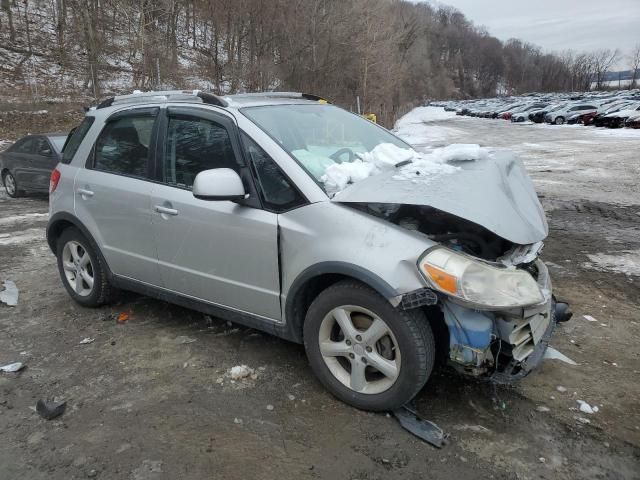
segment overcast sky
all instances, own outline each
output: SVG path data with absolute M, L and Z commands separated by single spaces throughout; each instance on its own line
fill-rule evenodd
M 627 56 L 634 44 L 640 43 L 640 0 L 436 0 L 428 0 L 432 3 L 446 4 L 455 7 L 476 24 L 485 26 L 491 34 L 503 40 L 515 37 L 537 45 L 548 51 L 560 51 L 570 49 L 581 51 L 588 51 L 606 48 L 618 48 Z M 619 68 L 626 69 L 628 61 L 622 59 L 618 64 Z

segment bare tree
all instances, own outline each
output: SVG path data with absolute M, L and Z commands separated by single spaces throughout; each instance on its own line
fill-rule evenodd
M 630 69 L 632 73 L 632 77 L 631 82 L 628 89 L 632 89 L 636 88 L 636 80 L 638 79 L 638 75 L 640 70 L 640 43 L 637 43 L 633 49 L 629 58 L 630 62 Z
M 612 66 L 618 58 L 619 54 L 619 50 L 602 49 L 593 53 L 593 65 L 596 85 L 596 89 L 601 89 L 604 85 L 606 76 Z

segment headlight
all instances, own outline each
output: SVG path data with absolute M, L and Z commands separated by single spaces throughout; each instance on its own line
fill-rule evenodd
M 508 308 L 538 304 L 544 302 L 544 297 L 534 278 L 526 271 L 495 266 L 472 258 L 444 247 L 434 247 L 426 252 L 419 260 L 418 267 L 432 287 L 439 291 L 477 307 Z

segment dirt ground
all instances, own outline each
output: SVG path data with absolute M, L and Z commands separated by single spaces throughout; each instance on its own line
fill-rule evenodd
M 449 443 L 441 451 L 414 438 L 387 415 L 360 412 L 334 399 L 315 381 L 300 346 L 162 302 L 130 294 L 123 295 L 117 305 L 91 310 L 74 305 L 64 290 L 44 238 L 48 207 L 46 198 L 11 199 L 0 193 L 0 280 L 13 279 L 21 291 L 18 307 L 0 306 L 0 365 L 20 360 L 28 366 L 20 374 L 0 374 L 0 479 L 235 479 L 240 478 L 285 479 L 491 478 L 498 479 L 640 479 L 640 274 L 620 271 L 633 262 L 640 248 L 639 138 L 590 133 L 584 128 L 513 125 L 500 121 L 454 118 L 433 123 L 450 130 L 446 140 L 513 148 L 523 156 L 534 178 L 549 217 L 550 233 L 543 256 L 550 266 L 557 295 L 572 304 L 575 318 L 557 329 L 552 345 L 579 363 L 576 367 L 552 359 L 514 387 L 498 387 L 455 375 L 447 369 L 437 370 L 418 398 L 418 411 L 450 434 Z M 66 414 L 49 422 L 34 412 L 38 398 L 54 397 L 68 401 Z M 258 377 L 232 382 L 227 370 L 241 363 L 255 369 Z M 577 399 L 599 406 L 599 411 L 591 415 L 579 412 Z M 122 312 L 130 315 L 123 324 L 115 320 Z M 86 336 L 95 339 L 91 344 L 79 344 Z M 597 322 L 586 321 L 582 315 L 591 315 Z

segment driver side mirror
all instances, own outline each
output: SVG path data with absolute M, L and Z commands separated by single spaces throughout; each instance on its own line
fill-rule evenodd
M 244 200 L 246 193 L 241 178 L 234 170 L 227 168 L 219 168 L 202 171 L 196 175 L 193 185 L 193 196 L 199 199 L 215 201 L 235 201 Z

